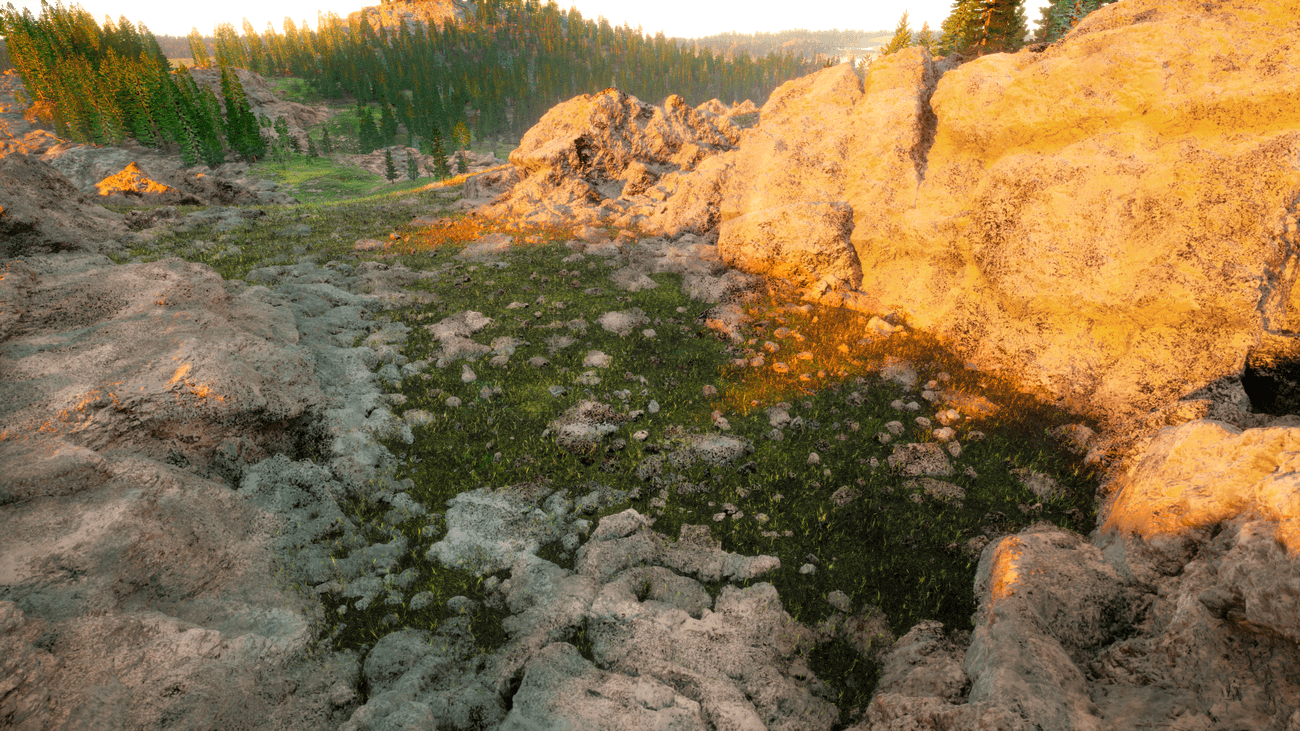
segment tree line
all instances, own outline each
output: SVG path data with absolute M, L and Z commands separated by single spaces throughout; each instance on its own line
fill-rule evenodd
M 891 54 L 908 47 L 921 45 L 938 57 L 955 53 L 968 57 L 994 53 L 1019 51 L 1027 42 L 1052 43 L 1060 39 L 1092 11 L 1117 0 L 1053 0 L 1041 9 L 1034 35 L 1029 37 L 1023 0 L 956 0 L 937 35 L 925 22 L 919 32 L 913 32 L 908 21 L 908 13 L 904 12 L 888 45 L 882 50 L 882 54 Z
M 6 39 L 12 62 L 24 81 L 26 99 L 60 136 L 81 143 L 120 145 L 129 137 L 146 146 L 180 154 L 186 166 L 222 164 L 228 151 L 253 161 L 266 153 L 259 126 L 236 75 L 222 67 L 222 88 L 225 110 L 211 89 L 198 85 L 185 67 L 174 70 L 144 23 L 135 26 L 123 16 L 116 24 L 106 18 L 102 27 L 79 5 L 67 10 L 61 3 L 55 6 L 44 4 L 40 18 L 34 18 L 28 10 L 0 9 L 0 32 Z

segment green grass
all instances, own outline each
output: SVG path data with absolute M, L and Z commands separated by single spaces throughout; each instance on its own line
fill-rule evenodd
M 777 587 L 785 610 L 809 627 L 836 612 L 825 598 L 836 589 L 850 596 L 852 614 L 871 604 L 885 613 L 896 636 L 923 619 L 938 619 L 951 632 L 972 630 L 974 561 L 953 547 L 976 535 L 1012 532 L 1040 519 L 1085 534 L 1093 528 L 1095 477 L 1045 433 L 1052 427 L 1082 420 L 1038 403 L 997 377 L 970 371 L 941 343 L 922 333 L 860 343 L 865 317 L 852 311 L 771 300 L 748 307 L 755 319 L 740 346 L 729 346 L 695 320 L 712 305 L 687 299 L 678 274 L 652 275 L 659 288 L 626 294 L 605 278 L 612 269 L 600 256 L 566 264 L 568 230 L 526 231 L 534 243 L 518 247 L 504 271 L 450 259 L 468 241 L 501 225 L 457 216 L 457 226 L 435 232 L 410 229 L 411 217 L 439 213 L 455 186 L 273 208 L 247 228 L 222 235 L 206 229 L 157 237 L 157 250 L 134 250 L 144 260 L 172 255 L 209 264 L 227 280 L 243 278 L 251 269 L 315 256 L 317 261 L 379 259 L 380 252 L 352 253 L 352 241 L 398 233 L 406 239 L 383 257 L 416 270 L 445 272 L 441 282 L 419 284 L 438 296 L 432 304 L 385 313 L 412 328 L 402 354 L 411 360 L 431 357 L 437 347 L 423 326 L 470 308 L 497 321 L 473 337 L 481 343 L 505 335 L 527 340 L 501 370 L 481 359 L 471 364 L 479 380 L 462 384 L 460 363 L 407 379 L 394 389 L 407 399 L 393 413 L 422 409 L 434 416 L 409 446 L 395 436 L 381 440 L 403 465 L 393 477 L 415 481 L 411 494 L 434 513 L 445 513 L 447 500 L 464 491 L 543 479 L 576 499 L 590 480 L 636 496 L 587 519 L 593 521 L 631 507 L 655 519 L 654 529 L 676 540 L 683 524 L 706 525 L 727 552 L 780 557 L 781 569 L 759 578 Z M 320 630 L 337 648 L 367 649 L 386 633 L 402 627 L 433 629 L 450 615 L 446 600 L 462 595 L 481 602 L 470 622 L 479 648 L 488 654 L 506 643 L 501 612 L 483 605 L 485 577 L 427 562 L 423 555 L 444 533 L 422 531 L 438 518 L 413 518 L 398 525 L 411 550 L 395 571 L 413 569 L 420 575 L 405 597 L 428 590 L 436 600 L 421 610 L 379 602 L 360 610 L 332 594 L 321 595 L 328 621 Z M 915 416 L 933 416 L 935 407 L 879 378 L 877 367 L 886 354 L 913 363 L 922 383 L 948 375 L 948 387 L 983 395 L 1003 408 L 996 416 L 954 424 L 964 452 L 950 481 L 967 493 L 960 505 L 915 498 L 885 462 L 897 443 L 934 441 L 929 430 L 913 424 Z M 716 408 L 730 422 L 730 433 L 753 441 L 755 453 L 722 470 L 698 464 L 682 470 L 677 480 L 659 487 L 636 478 L 635 467 L 667 440 L 715 430 L 709 416 Z M 663 410 L 607 438 L 599 453 L 570 455 L 539 435 L 565 409 L 590 396 L 625 412 L 657 400 Z M 879 671 L 842 641 L 817 649 L 809 666 L 837 692 L 843 722 L 869 699 Z M 1047 473 L 1067 488 L 1067 495 L 1042 506 L 1010 473 L 1019 466 Z M 601 313 L 639 306 L 653 322 L 623 339 L 594 323 Z M 537 326 L 581 316 L 591 325 L 576 345 L 551 355 L 543 342 L 554 332 Z M 383 505 L 354 501 L 344 505 L 371 542 L 386 541 Z M 790 415 L 820 423 L 820 429 L 785 429 L 784 441 L 771 441 L 766 408 L 788 402 Z M 556 541 L 543 547 L 539 556 L 571 570 L 574 559 Z M 893 420 L 903 421 L 908 431 L 887 446 L 872 438 Z M 228 257 L 192 246 L 197 239 L 239 246 L 241 253 Z M 582 357 L 594 349 L 614 358 L 608 369 L 583 368 Z M 859 498 L 840 508 L 831 499 L 842 486 L 859 491 Z M 764 367 L 735 367 L 731 360 L 764 353 Z M 597 370 L 602 383 L 586 388 L 574 380 L 586 370 Z M 920 413 L 894 411 L 891 400 L 922 402 Z M 293 239 L 278 232 L 304 222 L 312 233 Z M 571 640 L 591 660 L 590 646 L 581 628 Z M 500 386 L 502 394 L 488 401 L 477 396 L 484 385 Z M 799 573 L 811 553 L 821 562 L 815 574 Z M 537 370 L 526 363 L 534 354 L 548 358 L 552 365 Z M 554 399 L 545 387 L 565 385 L 568 394 Z M 644 443 L 628 438 L 636 428 L 651 432 Z M 792 365 L 788 374 L 773 371 L 776 360 Z M 657 331 L 653 342 L 639 334 L 647 326 Z M 459 408 L 445 406 L 450 395 L 463 399 Z M 722 582 L 705 584 L 715 600 Z M 780 347 L 774 354 L 761 350 L 769 340 Z M 972 430 L 984 431 L 984 441 L 969 440 Z M 716 386 L 717 396 L 704 397 L 705 385 Z M 625 404 L 613 391 L 632 390 Z M 506 309 L 515 299 L 529 307 Z M 960 474 L 969 465 L 978 477 Z

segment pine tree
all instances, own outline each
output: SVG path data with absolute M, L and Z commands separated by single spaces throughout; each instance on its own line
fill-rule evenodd
M 1001 52 L 1013 52 L 1022 48 L 1027 32 L 1023 7 L 1023 0 L 983 0 L 978 34 L 974 49 L 980 55 Z
M 916 44 L 925 48 L 933 54 L 937 47 L 938 41 L 933 32 L 930 28 L 928 22 L 923 22 L 922 28 L 917 35 Z
M 447 157 L 443 144 L 443 139 L 440 130 L 435 126 L 432 131 L 431 150 L 431 154 L 435 159 L 434 163 L 435 167 L 433 172 L 435 177 L 440 180 L 451 177 L 451 172 L 446 159 Z
M 210 68 L 212 64 L 206 45 L 196 27 L 192 27 L 189 38 L 192 59 L 196 67 L 201 68 Z
M 396 180 L 398 175 L 392 155 L 391 149 L 385 149 L 385 177 L 390 183 Z
M 333 153 L 333 145 L 331 140 L 330 140 L 328 127 L 324 131 L 322 139 L 322 148 L 326 155 Z
M 368 107 L 362 109 L 360 117 L 359 134 L 359 154 L 369 154 L 383 145 L 383 141 L 377 128 L 373 117 Z
M 908 22 L 908 12 L 905 10 L 896 28 L 896 32 L 890 42 L 882 52 L 883 55 L 890 55 L 913 45 L 911 31 Z
M 407 175 L 408 179 L 413 180 L 417 179 L 419 177 L 419 173 L 417 161 L 414 155 L 408 152 L 407 157 Z
M 470 142 L 470 133 L 464 122 L 460 121 L 455 126 L 453 130 L 453 136 L 459 145 L 459 149 L 468 149 Z
M 286 152 L 292 150 L 294 153 L 301 154 L 301 144 L 296 137 L 290 134 L 286 118 L 281 116 L 274 121 L 273 128 L 277 135 L 277 142 Z
M 955 53 L 967 54 L 978 43 L 981 30 L 981 0 L 954 0 L 951 12 L 942 24 L 938 55 L 945 56 Z
M 308 136 L 307 149 L 308 161 L 312 162 L 315 158 L 319 157 L 319 151 L 309 134 Z
M 391 106 L 383 103 L 381 120 L 379 128 L 382 136 L 382 144 L 385 146 L 391 146 L 396 144 L 396 137 L 398 130 L 398 124 Z
M 197 158 L 210 167 L 218 167 L 225 159 L 217 125 L 196 84 L 186 68 L 182 65 L 175 74 L 177 80 L 175 84 L 177 108 L 182 121 L 183 135 L 190 150 Z M 183 149 L 182 155 L 187 167 L 198 163 L 190 162 Z

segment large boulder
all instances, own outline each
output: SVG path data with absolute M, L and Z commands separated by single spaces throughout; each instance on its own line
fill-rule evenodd
M 183 193 L 175 188 L 151 179 L 144 175 L 137 163 L 132 162 L 120 172 L 99 181 L 95 186 L 100 196 L 105 196 L 111 202 L 146 202 L 150 205 L 197 205 L 201 202 L 192 195 Z
M 941 627 L 917 626 L 886 655 L 882 679 L 857 730 L 923 728 L 1056 729 L 1069 730 L 1137 728 L 1253 728 L 1292 731 L 1300 726 L 1300 646 L 1294 609 L 1300 590 L 1300 559 L 1276 538 L 1284 520 L 1261 520 L 1248 503 L 1208 528 L 1202 521 L 1179 532 L 1141 534 L 1104 526 L 1086 539 L 1042 522 L 987 546 L 977 569 L 975 631 L 963 647 L 941 639 Z M 1222 466 L 1160 444 L 1149 458 L 1186 461 L 1185 476 L 1198 483 L 1222 474 Z M 1239 446 L 1261 461 L 1283 457 L 1289 447 L 1277 441 L 1257 446 L 1247 433 Z M 1133 482 L 1154 495 L 1169 482 L 1167 474 L 1138 474 Z M 1171 513 L 1158 498 L 1145 505 L 1144 519 L 1158 523 Z M 1169 431 L 1187 435 L 1220 428 L 1213 422 L 1195 421 Z M 1294 440 L 1300 428 L 1276 427 Z
M 850 236 L 853 229 L 853 211 L 846 202 L 828 203 L 800 203 L 763 209 L 728 220 L 719 226 L 718 253 L 726 264 L 748 272 L 779 276 L 798 286 L 810 285 L 825 277 L 842 281 L 841 287 L 855 287 L 863 280 L 858 258 L 850 243 Z
M 1047 51 L 988 55 L 945 72 L 918 48 L 872 64 L 862 87 L 846 65 L 787 83 L 764 106 L 761 124 L 735 155 L 721 210 L 722 219 L 793 202 L 844 200 L 855 210 L 854 244 L 863 272 L 861 291 L 918 327 L 938 332 L 978 367 L 1012 373 L 1061 405 L 1093 416 L 1114 427 L 1226 375 L 1239 374 L 1247 355 L 1265 331 L 1289 329 L 1295 271 L 1284 253 L 1299 244 L 1293 223 L 1300 210 L 1300 108 L 1293 102 L 1300 69 L 1272 64 L 1290 41 L 1274 29 L 1295 23 L 1297 3 L 1278 0 L 1241 10 L 1206 10 L 1199 2 L 1136 0 L 1103 7 Z
M 202 165 L 187 169 L 178 155 L 168 154 L 132 143 L 122 147 L 83 145 L 65 142 L 45 150 L 41 158 L 66 177 L 83 193 L 115 204 L 154 206 L 171 204 L 242 205 L 265 203 L 293 203 L 293 199 L 283 192 L 274 190 L 275 183 L 261 184 L 246 177 L 248 166 L 243 163 L 226 163 L 214 170 Z M 156 192 L 133 195 L 123 190 L 122 183 L 146 181 L 139 187 L 164 186 L 174 192 Z
M 669 96 L 661 107 L 652 106 L 613 88 L 594 95 L 582 95 L 551 109 L 522 139 L 519 147 L 510 154 L 510 162 L 519 170 L 519 180 L 506 200 L 481 210 L 482 215 L 518 218 L 534 222 L 590 218 L 593 207 L 602 206 L 597 216 L 613 215 L 613 201 L 642 193 L 673 173 L 692 170 L 708 156 L 733 148 L 739 138 L 739 130 L 727 120 L 695 111 L 676 95 Z

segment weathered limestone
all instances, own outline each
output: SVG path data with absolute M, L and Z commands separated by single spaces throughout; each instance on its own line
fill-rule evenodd
M 612 215 L 616 212 L 605 203 L 644 191 L 663 177 L 679 171 L 688 171 L 717 151 L 731 149 L 738 140 L 738 130 L 725 119 L 695 111 L 676 95 L 669 96 L 661 107 L 652 106 L 612 88 L 595 95 L 582 95 L 551 109 L 522 139 L 519 147 L 510 154 L 510 161 L 519 171 L 520 178 L 507 200 L 479 211 L 485 216 L 521 218 L 528 221 L 573 220 L 576 211 L 602 205 L 601 215 Z
M 982 57 L 942 75 L 929 102 L 937 119 L 932 146 L 918 146 L 915 203 L 887 209 L 882 222 L 860 221 L 853 235 L 864 273 L 862 289 L 906 314 L 913 326 L 940 331 L 979 365 L 1020 374 L 1027 386 L 1043 388 L 1065 405 L 1118 424 L 1239 369 L 1266 326 L 1260 316 L 1272 300 L 1289 292 L 1294 275 L 1286 253 L 1299 242 L 1286 229 L 1300 205 L 1300 109 L 1293 101 L 1300 70 L 1272 63 L 1286 48 L 1300 5 L 1279 1 L 1208 12 L 1195 2 L 1158 3 L 1138 1 L 1105 6 L 1047 52 Z M 922 94 L 929 60 L 919 55 L 880 67 L 895 73 L 899 64 L 913 65 L 911 88 Z M 913 128 L 924 129 L 923 112 L 913 117 Z M 851 194 L 845 199 L 861 212 L 863 203 Z M 902 165 L 897 181 L 915 176 Z M 873 151 L 887 156 L 899 146 Z
M 863 278 L 857 255 L 850 245 L 853 210 L 843 202 L 830 203 L 800 203 L 764 209 L 732 218 L 719 226 L 718 253 L 726 264 L 745 271 L 779 276 L 799 286 L 806 286 L 824 278 L 838 279 L 845 286 L 857 286 Z

